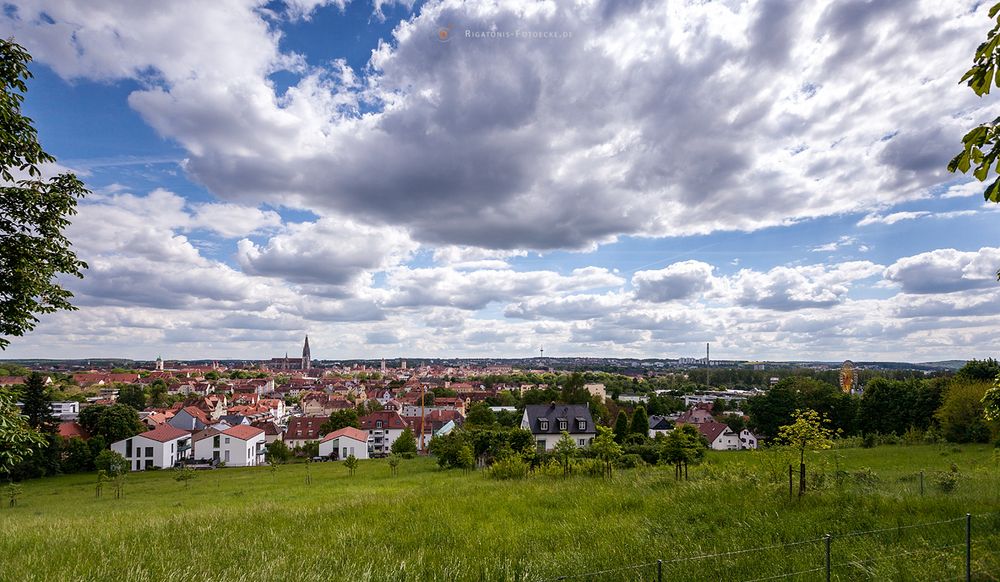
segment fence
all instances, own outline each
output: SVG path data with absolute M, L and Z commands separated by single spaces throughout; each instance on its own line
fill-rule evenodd
M 877 576 L 871 565 L 904 556 L 914 560 L 915 567 L 919 567 L 918 557 L 929 558 L 931 563 L 955 566 L 954 562 L 961 557 L 960 574 L 942 578 L 940 573 L 932 573 L 928 580 L 963 580 L 971 582 L 973 573 L 973 519 L 1000 515 L 1000 512 L 973 515 L 969 514 L 952 519 L 862 531 L 830 533 L 820 537 L 781 544 L 652 561 L 596 571 L 546 578 L 542 582 L 568 580 L 605 579 L 617 573 L 625 577 L 632 573 L 634 580 L 669 580 L 703 578 L 699 573 L 670 576 L 665 570 L 687 564 L 769 552 L 780 550 L 785 556 L 792 549 L 810 549 L 813 555 L 811 567 L 755 578 L 726 577 L 732 581 L 757 582 L 795 578 L 830 581 L 835 573 L 841 572 L 850 580 L 859 578 L 867 572 L 867 576 Z M 924 531 L 932 528 L 933 532 L 945 531 L 946 543 L 927 544 L 931 541 L 926 537 L 919 537 L 914 540 L 924 544 L 920 547 L 907 549 L 893 553 L 844 559 L 843 555 L 851 555 L 851 542 L 888 534 L 895 535 L 898 543 L 910 532 Z M 1000 557 L 1000 548 L 987 547 L 975 549 L 977 553 Z M 958 526 L 955 532 L 946 532 L 948 526 Z M 953 562 L 941 561 L 950 557 Z

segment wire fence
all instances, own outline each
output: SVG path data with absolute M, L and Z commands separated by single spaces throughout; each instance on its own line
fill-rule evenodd
M 974 547 L 973 522 L 985 523 L 988 518 L 1000 516 L 1000 511 L 967 515 L 950 519 L 868 530 L 831 533 L 820 537 L 779 544 L 651 561 L 595 571 L 570 574 L 543 579 L 539 582 L 590 579 L 603 579 L 616 574 L 627 577 L 630 571 L 639 580 L 689 579 L 693 576 L 691 570 L 671 576 L 669 570 L 674 566 L 712 560 L 721 568 L 731 567 L 727 560 L 752 554 L 766 554 L 780 550 L 783 560 L 771 561 L 771 567 L 793 570 L 750 578 L 731 575 L 726 579 L 745 582 L 792 579 L 807 576 L 809 580 L 830 580 L 836 575 L 837 579 L 879 578 L 878 564 L 907 557 L 909 576 L 931 573 L 929 580 L 971 580 L 974 573 L 983 573 L 974 568 L 973 551 L 978 559 L 989 558 L 992 565 L 1000 556 L 1000 550 L 984 544 Z M 909 541 L 912 545 L 890 553 L 874 539 L 886 534 L 896 535 L 895 543 Z M 794 561 L 789 553 L 802 550 L 810 552 Z M 924 532 L 931 532 L 930 536 L 916 535 Z M 701 572 L 693 577 L 704 577 Z

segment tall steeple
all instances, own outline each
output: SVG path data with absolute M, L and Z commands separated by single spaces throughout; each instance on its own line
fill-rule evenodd
M 306 335 L 304 345 L 302 352 L 301 370 L 307 370 L 311 368 L 311 357 L 309 343 L 308 339 L 308 335 Z

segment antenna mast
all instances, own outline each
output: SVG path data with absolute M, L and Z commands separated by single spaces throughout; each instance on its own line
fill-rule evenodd
M 710 387 L 710 344 L 706 342 L 706 387 Z

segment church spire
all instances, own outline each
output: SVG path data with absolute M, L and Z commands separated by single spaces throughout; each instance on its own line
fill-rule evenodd
M 311 368 L 311 356 L 309 344 L 308 335 L 306 335 L 302 352 L 301 370 L 307 370 Z

